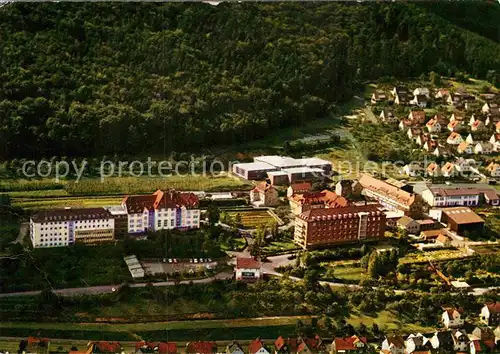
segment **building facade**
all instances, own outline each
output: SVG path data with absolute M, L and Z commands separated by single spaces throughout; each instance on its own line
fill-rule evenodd
M 194 193 L 183 193 L 172 190 L 164 192 L 159 190 L 150 195 L 126 196 L 122 203 L 122 207 L 127 211 L 128 217 L 128 233 L 145 233 L 149 231 L 157 231 L 167 229 L 182 229 L 199 228 L 200 218 L 199 199 Z
M 318 247 L 327 247 L 333 245 L 374 240 L 378 240 L 384 238 L 386 219 L 385 214 L 379 210 L 380 206 L 372 204 L 370 205 L 356 205 L 336 208 L 310 209 L 297 216 L 295 220 L 294 242 L 303 248 L 308 249 Z
M 34 248 L 47 247 L 59 247 L 68 246 L 77 243 L 93 244 L 112 241 L 114 240 L 114 235 L 115 221 L 111 213 L 107 210 L 103 208 L 91 208 L 81 209 L 65 208 L 45 211 L 41 211 L 33 215 L 30 221 L 30 237 Z
M 422 198 L 432 207 L 464 206 L 478 206 L 480 202 L 480 191 L 474 188 L 430 188 L 422 192 Z

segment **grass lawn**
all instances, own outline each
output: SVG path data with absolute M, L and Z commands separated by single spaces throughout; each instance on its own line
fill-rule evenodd
M 286 240 L 288 241 L 278 241 L 272 242 L 268 244 L 264 247 L 261 249 L 266 253 L 271 253 L 285 251 L 298 249 L 300 247 L 291 240 Z
M 334 268 L 334 274 L 336 278 L 342 279 L 359 281 L 365 277 L 364 273 L 367 272 L 362 268 L 358 266 L 345 266 L 343 267 L 338 267 Z
M 369 329 L 373 323 L 377 324 L 381 330 L 390 333 L 399 333 L 403 334 L 414 333 L 423 332 L 421 333 L 430 332 L 435 329 L 431 327 L 424 327 L 417 324 L 413 324 L 403 323 L 399 320 L 397 315 L 389 311 L 384 310 L 379 313 L 376 317 L 371 317 L 363 314 L 363 315 L 354 314 L 346 321 L 355 327 L 357 327 L 363 322 Z

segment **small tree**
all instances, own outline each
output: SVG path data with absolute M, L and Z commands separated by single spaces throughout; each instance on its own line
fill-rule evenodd
M 436 86 L 440 86 L 441 84 L 441 76 L 438 74 L 434 72 L 431 72 L 429 75 L 430 80 L 432 84 L 432 85 Z

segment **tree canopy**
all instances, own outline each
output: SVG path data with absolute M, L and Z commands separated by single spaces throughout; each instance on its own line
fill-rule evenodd
M 475 7 L 477 3 L 467 2 L 458 6 L 448 2 L 439 4 L 439 8 L 415 3 L 222 3 L 217 6 L 200 3 L 58 3 L 11 3 L 0 8 L 0 159 L 36 156 L 97 156 L 105 154 L 134 154 L 197 150 L 201 148 L 250 140 L 263 136 L 280 127 L 305 124 L 309 119 L 330 116 L 336 103 L 350 98 L 361 81 L 385 76 L 412 77 L 433 71 L 443 76 L 458 70 L 484 79 L 493 70 L 500 74 L 500 49 L 498 33 L 499 6 L 484 2 L 474 14 L 488 13 L 484 18 L 465 21 L 456 20 L 454 15 Z

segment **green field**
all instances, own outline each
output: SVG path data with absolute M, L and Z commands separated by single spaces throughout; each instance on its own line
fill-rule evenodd
M 79 197 L 45 198 L 47 197 L 39 198 L 12 198 L 12 205 L 25 209 L 30 210 L 51 209 L 68 207 L 81 208 L 99 207 L 115 205 L 119 205 L 123 199 L 123 197 L 97 197 L 90 196 L 86 197 Z
M 464 252 L 454 249 L 445 249 L 443 250 L 436 250 L 421 252 L 423 251 L 417 251 L 406 254 L 404 257 L 400 258 L 399 262 L 404 264 L 407 263 L 422 263 L 430 261 L 440 261 L 466 258 L 467 256 Z
M 241 226 L 244 228 L 256 228 L 259 226 L 267 226 L 272 223 L 276 223 L 278 221 L 266 210 L 250 210 L 234 211 L 230 210 L 232 211 L 227 211 L 227 215 L 234 220 L 238 214 L 241 219 Z
M 278 252 L 295 250 L 299 248 L 299 246 L 292 241 L 294 240 L 288 240 L 284 241 L 274 241 L 262 247 L 262 251 L 265 253 L 273 253 Z

